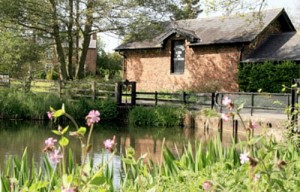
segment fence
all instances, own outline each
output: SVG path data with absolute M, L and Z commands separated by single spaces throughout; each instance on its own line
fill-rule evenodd
M 116 99 L 118 105 L 148 105 L 152 106 L 159 105 L 165 105 L 167 104 L 175 106 L 184 105 L 190 109 L 200 109 L 204 107 L 209 108 L 214 108 L 221 112 L 227 110 L 220 104 L 225 95 L 229 97 L 237 103 L 244 103 L 244 110 L 251 113 L 252 116 L 254 112 L 261 111 L 269 111 L 283 112 L 285 108 L 291 104 L 291 94 L 285 93 L 253 93 L 233 92 L 201 93 L 179 92 L 175 93 L 153 92 L 140 92 L 136 91 L 136 83 L 127 81 L 116 84 L 108 83 L 101 83 L 93 81 L 88 82 L 84 81 L 69 81 L 65 82 L 61 81 L 35 80 L 33 81 L 19 80 L 10 78 L 2 88 L 10 88 L 22 91 L 30 91 L 34 93 L 52 93 L 56 94 L 60 97 L 67 97 L 75 99 L 82 98 L 89 98 L 94 99 L 107 98 Z
M 118 94 L 117 101 L 119 105 L 142 105 L 149 106 L 164 105 L 168 104 L 173 106 L 180 105 L 184 105 L 190 109 L 200 109 L 204 107 L 213 109 L 214 108 L 221 112 L 226 110 L 221 104 L 224 97 L 227 96 L 231 98 L 237 104 L 245 103 L 244 104 L 243 112 L 244 111 L 253 115 L 254 112 L 270 112 L 283 113 L 286 108 L 291 105 L 291 94 L 287 93 L 256 93 L 234 92 L 227 92 L 205 93 L 196 93 L 182 92 L 174 93 L 152 92 L 139 92 L 135 90 L 135 84 L 132 84 L 132 82 L 126 82 L 126 84 L 118 83 Z
M 13 79 L 11 78 L 9 82 L 6 86 L 1 86 L 4 88 L 9 88 L 20 91 L 38 93 L 52 93 L 57 95 L 60 97 L 68 97 L 73 99 L 84 98 L 98 99 L 103 98 L 108 98 L 115 99 L 116 93 L 115 89 L 116 85 L 111 83 L 101 83 L 93 81 L 88 82 L 84 81 L 66 81 L 68 82 L 60 81 L 36 80 L 32 81 L 24 80 Z

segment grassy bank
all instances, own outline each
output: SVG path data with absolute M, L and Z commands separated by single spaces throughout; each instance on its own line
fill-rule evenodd
M 47 118 L 46 112 L 49 111 L 50 106 L 54 108 L 60 108 L 63 102 L 67 109 L 72 116 L 76 119 L 83 119 L 88 112 L 93 109 L 97 108 L 103 112 L 101 116 L 103 120 L 112 120 L 116 119 L 118 114 L 117 107 L 114 101 L 108 100 L 99 100 L 85 99 L 83 98 L 75 101 L 65 98 L 63 99 L 54 94 L 45 94 L 41 93 L 39 94 L 27 93 L 11 91 L 2 90 L 0 94 L 0 118 L 5 119 L 37 119 L 41 120 Z

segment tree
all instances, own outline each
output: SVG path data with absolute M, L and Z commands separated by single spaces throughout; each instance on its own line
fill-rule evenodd
M 146 24 L 141 21 L 149 21 L 150 23 L 165 20 L 170 5 L 175 3 L 171 0 L 158 1 L 154 0 L 89 0 L 0 0 L 0 17 L 2 26 L 11 26 L 22 27 L 29 31 L 34 32 L 39 34 L 41 38 L 50 38 L 54 41 L 60 65 L 60 73 L 62 79 L 73 79 L 73 73 L 74 63 L 78 65 L 77 78 L 83 78 L 84 67 L 91 36 L 93 33 L 109 31 L 122 32 L 127 31 L 128 27 L 132 27 L 133 25 L 143 26 Z M 79 44 L 79 39 L 82 39 L 82 44 Z
M 21 33 L 24 32 L 35 34 L 40 38 L 45 39 L 48 44 L 51 40 L 54 42 L 60 66 L 60 71 L 61 79 L 73 79 L 75 74 L 74 69 L 77 64 L 77 78 L 82 78 L 84 74 L 84 67 L 91 37 L 92 34 L 100 32 L 114 32 L 120 35 L 127 36 L 127 40 L 131 40 L 148 37 L 161 27 L 162 22 L 170 20 L 170 18 L 179 19 L 195 18 L 201 12 L 200 7 L 200 0 L 163 0 L 161 1 L 153 0 L 75 0 L 0 0 L 0 24 L 5 27 L 9 28 L 13 28 Z M 238 1 L 213 0 L 209 2 L 221 1 L 231 5 L 232 3 Z
M 0 73 L 7 73 L 13 77 L 23 77 L 28 75 L 32 68 L 36 68 L 40 67 L 43 68 L 43 66 L 40 66 L 39 59 L 41 58 L 41 54 L 43 47 L 37 45 L 34 38 L 26 36 L 22 36 L 15 31 L 1 29 L 0 38 Z

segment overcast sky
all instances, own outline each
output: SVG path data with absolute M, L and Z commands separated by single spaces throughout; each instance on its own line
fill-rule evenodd
M 285 8 L 285 9 L 287 13 L 294 23 L 294 25 L 300 24 L 300 15 L 299 11 L 300 7 L 300 1 L 298 0 L 267 0 L 267 7 L 264 9 L 277 8 Z M 122 40 L 117 36 L 113 34 L 105 33 L 101 33 L 100 36 L 104 42 L 106 46 L 105 47 L 105 51 L 108 52 L 113 52 L 114 47 L 115 48 L 122 43 Z

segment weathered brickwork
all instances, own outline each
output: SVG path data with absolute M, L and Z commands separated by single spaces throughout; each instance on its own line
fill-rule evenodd
M 124 64 L 124 79 L 137 82 L 137 90 L 142 91 L 166 91 L 170 92 L 179 91 L 227 91 L 238 91 L 237 78 L 238 64 L 240 57 L 240 48 L 237 46 L 213 46 L 189 47 L 189 42 L 185 41 L 185 69 L 183 74 L 171 74 L 171 43 L 174 38 L 170 38 L 165 44 L 165 48 L 160 49 L 138 50 L 124 52 L 126 57 Z

